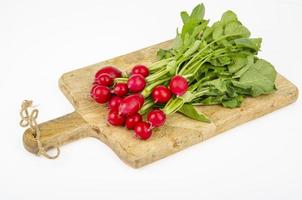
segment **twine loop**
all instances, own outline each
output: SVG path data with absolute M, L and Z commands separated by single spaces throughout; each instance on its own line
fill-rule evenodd
M 29 127 L 31 128 L 33 132 L 33 136 L 35 137 L 37 143 L 38 149 L 38 155 L 42 155 L 47 158 L 50 159 L 56 159 L 60 154 L 60 150 L 57 145 L 56 147 L 57 151 L 55 155 L 53 156 L 48 154 L 46 150 L 44 148 L 40 139 L 41 136 L 39 127 L 37 121 L 37 120 L 39 113 L 38 109 L 33 108 L 33 102 L 29 100 L 24 100 L 21 105 L 21 108 L 20 113 L 21 119 L 20 123 L 19 123 L 21 127 Z M 31 109 L 31 112 L 29 112 L 29 109 Z

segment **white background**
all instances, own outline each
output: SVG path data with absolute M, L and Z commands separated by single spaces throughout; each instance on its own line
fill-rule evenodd
M 239 199 L 263 199 L 267 200 L 288 199 L 295 200 L 302 199 L 302 136 L 301 121 L 302 115 L 301 100 L 285 108 L 229 131 L 221 135 L 140 169 L 132 169 L 119 160 L 109 148 L 97 140 L 89 138 L 61 147 L 61 156 L 56 160 L 50 160 L 40 157 L 36 157 L 24 150 L 22 143 L 23 129 L 18 126 L 19 119 L 18 110 L 23 99 L 33 99 L 40 110 L 39 122 L 49 120 L 73 111 L 72 107 L 58 89 L 57 81 L 62 73 L 145 47 L 174 37 L 176 27 L 182 24 L 178 13 L 182 10 L 191 10 L 200 0 L 156 1 L 119 1 L 115 0 L 103 1 L 37 1 L 30 0 L 22 1 L 0 0 L 0 85 L 1 97 L 0 122 L 1 126 L 0 151 L 0 199 L 74 199 L 176 199 Z M 206 7 L 206 17 L 213 21 L 219 19 L 224 10 L 231 9 L 237 13 L 241 21 L 250 29 L 254 36 L 263 37 L 263 46 L 260 56 L 272 62 L 280 73 L 284 75 L 301 89 L 302 83 L 302 41 L 302 2 L 298 0 L 241 0 L 225 1 L 203 0 Z

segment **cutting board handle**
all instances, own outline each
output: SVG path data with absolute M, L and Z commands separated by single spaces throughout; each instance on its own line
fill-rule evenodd
M 46 151 L 53 148 L 57 146 L 57 147 L 61 146 L 66 143 L 73 141 L 96 134 L 94 130 L 89 126 L 77 112 L 73 112 L 64 116 L 42 123 L 38 125 L 40 130 L 40 140 L 43 147 Z M 33 130 L 29 127 L 24 133 L 23 138 L 23 142 L 25 149 L 32 153 L 37 154 L 38 150 L 37 142 L 33 134 Z

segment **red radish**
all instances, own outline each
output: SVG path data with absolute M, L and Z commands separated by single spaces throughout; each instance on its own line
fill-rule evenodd
M 110 75 L 106 73 L 101 73 L 103 74 L 99 74 L 99 76 L 95 78 L 95 83 L 101 85 L 105 86 L 109 86 L 112 85 L 113 81 L 113 79 Z
M 120 104 L 123 98 L 117 96 L 113 96 L 110 100 L 108 104 L 109 109 L 112 110 L 118 110 Z
M 152 127 L 157 127 L 161 126 L 165 123 L 166 117 L 165 113 L 159 109 L 155 109 L 155 110 L 150 111 L 148 114 L 147 118 L 150 123 Z
M 165 103 L 169 101 L 171 97 L 171 93 L 169 89 L 166 87 L 162 85 L 158 86 L 157 86 L 153 89 L 152 94 L 153 101 L 156 103 Z
M 95 75 L 95 79 L 96 78 L 101 74 L 106 73 L 110 75 L 113 79 L 116 78 L 120 77 L 122 76 L 122 72 L 116 68 L 112 66 L 108 66 L 104 67 L 98 71 Z
M 111 95 L 110 90 L 108 87 L 100 85 L 94 85 L 91 90 L 90 95 L 96 102 L 101 103 L 105 103 L 110 100 Z
M 134 129 L 135 133 L 135 136 L 139 138 L 139 139 L 146 140 L 152 135 L 152 132 L 150 124 L 146 122 L 142 121 L 143 122 L 138 122 Z
M 142 106 L 143 105 L 140 96 L 136 94 L 132 94 L 134 95 L 130 95 L 124 98 L 120 104 L 119 109 L 119 114 L 127 116 L 130 116 L 138 112 Z
M 139 94 L 133 94 L 134 97 L 139 101 L 141 106 L 144 104 L 144 99 L 143 95 Z
M 149 74 L 149 69 L 144 65 L 137 65 L 133 67 L 131 73 L 132 74 L 139 74 L 145 77 L 147 77 Z
M 107 121 L 112 125 L 117 126 L 123 126 L 125 122 L 125 117 L 121 116 L 122 115 L 119 115 L 117 110 L 111 110 L 108 115 Z
M 138 122 L 142 121 L 142 117 L 139 113 L 135 113 L 134 115 L 129 116 L 126 118 L 126 122 L 125 125 L 126 123 L 126 128 L 130 129 L 134 129 L 134 128 Z
M 121 97 L 124 96 L 128 93 L 128 87 L 126 83 L 117 83 L 114 88 L 113 91 L 114 95 L 115 93 L 116 95 Z
M 188 84 L 187 80 L 184 77 L 177 75 L 175 76 L 170 80 L 169 87 L 172 93 L 178 96 L 182 96 L 188 89 Z
M 133 74 L 135 75 L 130 75 L 132 76 L 128 79 L 127 86 L 128 84 L 128 89 L 133 92 L 139 92 L 143 90 L 146 84 L 146 82 L 143 76 L 139 74 Z

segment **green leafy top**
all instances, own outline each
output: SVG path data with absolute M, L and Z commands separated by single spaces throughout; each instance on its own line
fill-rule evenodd
M 219 21 L 209 25 L 209 20 L 204 19 L 205 9 L 203 4 L 198 4 L 189 15 L 186 11 L 181 11 L 181 17 L 183 24 L 180 34 L 177 28 L 172 48 L 167 50 L 159 49 L 157 53 L 160 60 L 150 66 L 151 75 L 147 79 L 147 81 L 156 83 L 156 80 L 168 79 L 176 74 L 184 76 L 188 80 L 190 85 L 189 90 L 183 97 L 178 97 L 172 100 L 164 107 L 164 111 L 168 114 L 178 111 L 188 116 L 197 120 L 206 119 L 206 117 L 200 117 L 197 111 L 190 115 L 189 112 L 192 112 L 192 106 L 184 106 L 188 104 L 199 105 L 206 105 L 221 104 L 222 106 L 232 108 L 240 106 L 246 96 L 257 96 L 270 93 L 276 90 L 275 84 L 276 72 L 273 66 L 268 62 L 256 56 L 261 47 L 262 38 L 251 38 L 251 33 L 239 20 L 236 14 L 229 10 L 224 13 Z

